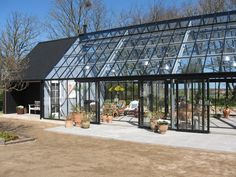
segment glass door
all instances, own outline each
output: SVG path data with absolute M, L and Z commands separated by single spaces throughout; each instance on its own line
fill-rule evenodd
M 95 123 L 99 123 L 100 121 L 100 99 L 103 99 L 101 98 L 100 97 L 100 91 L 99 82 L 77 82 L 78 89 L 77 94 L 77 103 L 79 106 L 81 110 L 85 111 L 86 115 L 90 120 L 90 122 Z
M 60 107 L 59 102 L 59 82 L 55 81 L 54 80 L 51 84 L 51 114 L 48 116 L 54 118 L 59 118 L 59 105 Z
M 192 131 L 209 132 L 209 85 L 207 81 L 207 80 L 198 81 L 186 80 L 177 80 L 179 81 L 175 81 L 175 87 L 172 88 L 177 90 L 174 93 L 176 94 L 171 96 L 174 97 L 176 101 L 171 103 L 176 105 L 172 105 L 173 109 L 172 110 L 172 128 L 174 128 L 178 130 L 187 131 Z
M 157 117 L 158 118 L 165 118 L 167 114 L 166 110 L 166 100 L 168 93 L 166 90 L 166 85 L 168 88 L 168 85 L 164 83 L 166 82 L 164 81 L 146 81 L 144 82 L 140 82 L 140 103 L 141 101 L 140 107 L 140 111 L 141 115 L 140 120 L 140 126 L 145 127 L 150 127 L 150 121 L 153 116 Z

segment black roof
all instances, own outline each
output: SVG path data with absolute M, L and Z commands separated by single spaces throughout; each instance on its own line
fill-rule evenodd
M 38 43 L 27 56 L 29 60 L 29 66 L 25 73 L 23 77 L 24 80 L 32 80 L 36 81 L 40 80 L 44 80 L 45 78 L 53 68 L 60 60 L 67 51 L 75 41 L 78 37 L 70 37 L 72 38 L 67 38 L 50 41 L 42 42 Z

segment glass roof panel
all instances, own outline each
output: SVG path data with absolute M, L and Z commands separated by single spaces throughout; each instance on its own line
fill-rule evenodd
M 178 60 L 177 61 L 177 67 L 178 65 L 176 72 L 176 73 L 180 74 L 187 73 L 187 69 L 189 62 L 189 58 L 182 58 Z
M 221 57 L 217 56 L 213 56 L 211 57 L 206 57 L 206 59 L 203 71 L 206 73 L 219 72 L 220 70 Z
M 236 52 L 236 11 L 232 11 L 215 14 L 191 17 L 173 20 L 144 24 L 107 30 L 85 34 L 81 35 L 52 70 L 46 79 L 50 79 L 104 77 L 125 76 L 136 76 L 149 75 L 172 74 L 194 73 L 231 72 L 235 72 L 236 64 L 235 58 Z
M 205 55 L 207 52 L 209 42 L 207 41 L 204 41 L 200 42 L 196 42 L 193 49 L 192 54 L 192 56 L 201 55 Z
M 218 16 L 217 19 L 217 23 L 223 23 L 228 21 L 228 15 L 221 15 L 223 16 Z
M 209 45 L 208 54 L 218 54 L 222 53 L 223 49 L 224 40 L 223 42 L 223 40 L 212 40 L 214 41 L 210 41 Z
M 230 16 L 230 21 L 234 21 L 235 23 L 236 19 L 236 13 L 232 13 Z
M 236 36 L 236 24 L 228 24 L 228 27 L 226 31 L 226 37 L 232 37 Z
M 226 56 L 223 56 L 222 64 L 222 68 L 224 72 L 235 72 L 236 70 L 236 55 L 231 55 L 233 56 L 224 55 Z
M 236 53 L 236 38 L 231 38 L 233 39 L 226 39 L 225 42 L 224 49 L 224 53 Z
M 119 76 L 119 74 L 123 67 L 125 63 L 123 62 L 116 62 L 111 68 L 107 75 L 108 76 Z
M 146 67 L 145 66 L 144 71 L 145 75 L 152 75 L 157 74 L 160 64 L 158 63 L 162 61 L 160 60 L 152 59 L 154 60 L 146 61 L 146 65 L 145 63 Z
M 187 73 L 200 73 L 202 72 L 205 60 L 205 57 L 198 57 L 194 58 L 190 58 L 192 59 L 190 61 L 187 69 Z

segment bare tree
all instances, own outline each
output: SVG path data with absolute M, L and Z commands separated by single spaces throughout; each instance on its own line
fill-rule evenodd
M 0 55 L 5 58 L 10 57 L 12 57 L 16 59 L 21 59 L 25 57 L 27 53 L 31 50 L 35 43 L 35 40 L 38 35 L 37 28 L 37 22 L 36 18 L 29 16 L 23 15 L 19 13 L 15 12 L 13 12 L 7 20 L 5 29 L 3 30 L 1 34 L 0 45 Z
M 27 53 L 31 50 L 35 43 L 36 37 L 38 36 L 36 19 L 33 17 L 20 14 L 21 13 L 13 12 L 7 21 L 5 29 L 1 32 L 0 45 L 0 89 L 7 90 L 11 90 L 13 89 L 20 90 L 24 89 L 27 84 L 22 81 L 23 71 L 28 67 L 28 63 L 26 57 Z
M 127 15 L 131 16 L 130 17 L 130 21 L 132 25 L 134 25 L 141 24 L 146 22 L 145 13 L 143 10 L 144 9 L 140 6 L 136 5 L 132 8 L 131 9 Z
M 195 15 L 208 14 L 212 13 L 221 12 L 229 10 L 235 10 L 236 8 L 236 0 L 199 0 L 194 4 L 184 2 L 182 5 L 182 9 L 181 7 L 183 14 L 181 15 L 186 16 L 191 16 Z
M 47 28 L 49 33 L 49 37 L 53 39 L 58 38 L 75 36 L 83 32 L 83 27 L 84 25 L 88 25 L 89 29 L 92 30 L 99 30 L 103 28 L 104 27 L 106 12 L 105 5 L 104 5 L 102 0 L 55 0 L 55 5 L 51 11 L 49 15 L 49 20 L 46 24 L 46 28 Z
M 200 14 L 207 14 L 212 13 L 221 12 L 226 10 L 226 2 L 228 1 L 224 0 L 199 0 L 199 10 Z
M 27 82 L 23 80 L 23 73 L 28 67 L 28 62 L 26 59 L 22 60 L 23 59 L 16 60 L 16 59 L 12 57 L 9 57 L 5 58 L 1 58 L 0 63 L 0 90 L 8 90 L 6 91 L 17 90 L 17 91 L 24 90 L 28 85 L 28 83 Z
M 117 25 L 117 26 L 121 26 L 136 25 L 144 23 L 148 21 L 148 19 L 146 17 L 146 13 L 142 6 L 137 5 L 139 4 L 134 4 L 131 8 L 127 10 L 123 10 L 118 14 L 116 19 Z
M 227 9 L 230 10 L 236 10 L 236 0 L 228 0 L 227 3 Z
M 195 15 L 199 15 L 199 9 L 197 4 L 195 4 L 187 2 L 188 3 L 184 2 L 183 3 L 181 6 L 181 10 L 179 10 L 183 13 L 179 14 L 184 17 L 194 16 Z
M 174 5 L 170 6 L 168 6 L 163 2 L 165 1 L 155 0 L 154 0 L 152 4 L 150 4 L 148 9 L 150 9 L 147 14 L 147 21 L 152 22 L 160 21 L 162 20 L 166 20 L 179 17 L 179 9 L 177 9 Z
M 117 21 L 118 21 L 118 25 L 123 26 L 138 24 L 140 24 L 150 22 L 155 22 L 163 20 L 167 20 L 172 18 L 176 18 L 180 16 L 179 11 L 179 9 L 174 6 L 167 6 L 164 2 L 164 1 L 159 0 L 155 0 L 150 4 L 149 4 L 147 9 L 145 12 L 142 7 L 138 6 L 137 4 L 127 11 L 122 11 L 119 15 Z
M 88 18 L 89 23 L 88 23 L 90 31 L 98 31 L 103 29 L 107 27 L 109 22 L 108 23 L 109 19 L 107 19 L 107 10 L 105 5 L 102 0 L 94 0 L 92 3 L 91 12 L 89 17 Z
M 117 16 L 114 25 L 111 27 L 116 27 L 127 26 L 132 24 L 131 21 L 129 14 L 129 12 L 124 10 L 122 10 Z

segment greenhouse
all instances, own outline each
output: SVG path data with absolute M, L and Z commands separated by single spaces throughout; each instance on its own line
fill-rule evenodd
M 170 128 L 175 130 L 197 132 L 210 132 L 210 117 L 224 117 L 223 110 L 227 107 L 231 108 L 231 116 L 236 116 L 236 11 L 225 12 L 206 15 L 189 17 L 125 27 L 83 34 L 79 35 L 42 82 L 41 101 L 41 116 L 45 118 L 65 119 L 75 106 L 92 114 L 91 122 L 100 124 L 102 114 L 111 114 L 115 117 L 124 116 L 131 116 L 136 117 L 139 128 L 148 128 L 150 124 L 150 114 L 154 114 L 171 121 Z

